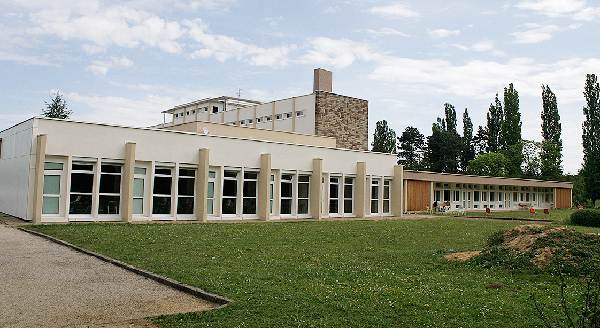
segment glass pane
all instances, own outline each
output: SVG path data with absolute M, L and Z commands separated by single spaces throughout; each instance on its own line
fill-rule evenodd
M 222 214 L 237 214 L 236 203 L 236 199 L 234 198 L 223 198 L 222 201 Z
M 214 171 L 209 171 L 209 178 L 215 178 L 216 176 L 216 172 Z
M 59 213 L 59 197 L 50 197 L 44 196 L 43 199 L 43 203 L 42 214 L 54 214 L 58 215 Z
M 71 192 L 86 193 L 92 193 L 93 187 L 93 174 L 81 173 L 73 173 L 71 176 Z
M 351 178 L 346 178 L 344 180 L 346 185 L 347 184 L 353 184 L 353 180 L 355 179 Z
M 378 213 L 378 202 L 377 200 L 373 200 L 372 202 L 371 200 L 371 213 Z
M 338 204 L 338 200 L 336 199 L 334 200 L 330 200 L 329 205 L 329 213 L 334 214 L 338 213 L 339 211 Z
M 99 201 L 98 214 L 119 214 L 120 202 L 120 197 L 118 196 L 106 196 L 100 195 L 99 197 Z
M 121 167 L 120 165 L 102 164 L 101 167 L 101 172 L 106 173 L 121 173 Z
M 171 194 L 171 188 L 172 178 L 170 177 L 161 177 L 155 176 L 154 181 L 154 185 L 153 192 L 154 194 L 169 195 Z
M 56 175 L 45 175 L 44 177 L 43 194 L 49 195 L 48 194 L 56 195 L 60 194 L 60 176 Z
M 169 168 L 156 168 L 155 170 L 155 174 L 162 175 L 171 175 L 171 169 Z
M 244 172 L 244 179 L 252 179 L 256 180 L 258 177 L 258 173 L 254 172 Z
M 133 198 L 133 214 L 139 214 L 139 215 L 143 214 L 143 199 L 139 198 L 135 198 L 134 200 Z
M 74 163 L 73 163 L 72 165 L 72 169 L 75 170 L 92 171 L 93 171 L 93 164 Z
M 256 189 L 257 185 L 256 181 L 244 181 L 243 185 L 244 185 L 243 193 L 244 197 L 256 197 L 257 190 Z
M 119 194 L 120 192 L 121 180 L 121 176 L 119 175 L 111 175 L 103 174 L 101 175 L 100 184 L 100 193 L 110 193 Z
M 302 182 L 309 182 L 310 178 L 310 176 L 306 175 L 300 175 L 298 179 L 300 179 L 297 181 Z
M 208 199 L 210 200 L 207 200 L 207 213 L 210 214 L 214 214 L 214 210 L 213 209 L 214 205 L 214 201 L 212 199 Z
M 390 197 L 390 187 L 388 186 L 384 186 L 384 197 L 382 198 L 389 199 Z
M 292 184 L 288 182 L 282 182 L 281 185 L 281 197 L 292 197 Z
M 92 208 L 92 195 L 78 195 L 70 194 L 70 203 L 69 214 L 91 214 Z
M 281 199 L 281 206 L 280 213 L 283 214 L 291 214 L 292 202 L 292 200 L 290 199 Z
M 180 178 L 178 182 L 178 194 L 184 196 L 194 196 L 195 183 L 195 179 L 189 178 Z
M 135 167 L 134 170 L 134 174 L 143 175 L 147 174 L 146 173 L 146 168 Z
M 243 203 L 243 214 L 256 214 L 256 198 L 244 198 Z
M 193 169 L 180 169 L 179 172 L 179 176 L 195 177 L 195 170 Z
M 379 188 L 376 186 L 375 186 L 370 189 L 372 189 L 371 196 L 372 199 L 378 199 L 379 195 L 378 196 L 379 190 L 378 192 Z
M 345 185 L 344 188 L 344 198 L 352 198 L 353 190 L 353 185 Z
M 209 182 L 208 185 L 208 198 L 214 198 L 214 182 Z
M 169 197 L 153 197 L 153 214 L 170 214 L 171 210 L 171 198 Z
M 309 198 L 309 184 L 305 183 L 301 183 L 299 184 L 298 185 L 298 197 L 301 198 Z
M 353 204 L 352 200 L 348 199 L 349 200 L 344 200 L 344 213 L 351 214 L 349 213 L 353 213 Z
M 293 179 L 293 175 L 289 174 L 282 174 L 282 175 L 281 179 L 284 180 L 292 181 L 291 180 Z
M 236 171 L 225 171 L 224 173 L 224 177 L 237 178 L 238 172 Z
M 299 199 L 298 202 L 298 214 L 308 214 L 309 208 L 309 206 L 308 199 Z
M 179 197 L 178 200 L 177 209 L 177 213 L 180 214 L 193 214 L 194 212 L 194 197 Z
M 329 197 L 332 198 L 336 198 L 340 195 L 338 193 L 339 186 L 336 184 L 330 184 L 330 193 Z
M 139 178 L 135 178 L 134 180 L 133 187 L 133 196 L 136 197 L 144 197 L 144 179 Z
M 224 180 L 223 183 L 224 183 L 223 188 L 223 196 L 229 196 L 233 197 L 237 196 L 237 181 L 235 180 Z
M 63 170 L 63 165 L 62 163 L 46 162 L 45 161 L 44 168 L 46 170 Z
M 389 213 L 390 211 L 390 201 L 387 200 L 383 202 L 383 212 L 385 213 Z

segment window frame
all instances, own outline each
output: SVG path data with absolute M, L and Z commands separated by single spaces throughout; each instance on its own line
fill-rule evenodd
M 343 209 L 342 209 L 344 216 L 350 217 L 354 216 L 355 189 L 355 185 L 356 179 L 354 176 L 344 176 L 343 179 L 343 183 L 342 196 L 343 200 L 342 205 Z M 351 189 L 351 193 L 350 197 L 347 197 L 346 192 L 346 186 L 351 186 L 350 191 Z M 350 200 L 350 205 L 351 211 L 349 212 L 346 211 L 346 202 Z M 352 183 L 347 183 L 348 180 L 352 181 L 350 182 Z
M 135 217 L 147 217 L 147 207 L 146 209 L 147 201 L 146 197 L 148 185 L 147 180 L 149 170 L 145 167 L 141 166 L 134 166 L 134 186 L 132 192 L 132 215 Z M 142 196 L 135 196 L 135 180 L 141 180 L 143 185 Z M 142 213 L 135 213 L 135 201 L 141 199 L 142 203 Z M 143 174 L 137 172 L 141 169 L 145 170 Z
M 220 208 L 221 217 L 225 219 L 238 218 L 240 217 L 241 210 L 241 206 L 240 201 L 242 192 L 241 189 L 240 177 L 243 171 L 239 168 L 228 168 L 223 168 L 221 178 L 221 194 L 220 192 L 221 200 Z M 225 196 L 224 190 L 225 186 L 225 181 L 236 181 L 236 192 L 235 196 Z M 223 208 L 226 199 L 235 199 L 235 213 L 225 213 Z M 236 172 L 236 177 L 234 178 L 225 176 L 227 172 Z
M 42 193 L 42 217 L 64 217 L 65 208 L 63 200 L 63 189 L 65 185 L 65 164 L 62 162 L 49 160 L 44 162 L 44 171 L 43 175 L 44 177 Z M 59 182 L 59 190 L 58 194 L 52 194 L 44 192 L 46 188 L 45 186 L 47 176 L 58 176 Z M 54 199 L 58 198 L 58 213 L 44 213 L 44 203 L 48 197 Z M 50 169 L 45 166 L 50 163 L 62 165 L 60 169 Z
M 198 172 L 196 167 L 190 166 L 179 166 L 177 169 L 177 195 L 175 207 L 175 211 L 177 219 L 185 219 L 190 220 L 195 218 L 196 213 L 195 209 L 196 205 L 196 186 L 197 176 Z M 182 179 L 185 180 L 193 180 L 192 186 L 192 195 L 182 195 L 180 192 L 180 188 L 179 183 Z M 192 199 L 192 213 L 179 213 L 179 204 L 181 199 Z M 188 170 L 193 171 L 194 175 L 192 176 L 187 176 L 181 175 L 181 170 Z
M 305 173 L 298 173 L 296 179 L 297 183 L 296 190 L 297 190 L 296 195 L 296 212 L 298 217 L 310 217 L 310 187 L 312 178 L 311 174 Z M 300 185 L 306 185 L 307 187 L 308 193 L 307 197 L 300 197 L 299 188 L 300 190 Z M 307 209 L 306 213 L 300 213 L 299 211 L 300 207 L 299 204 L 301 200 L 306 201 Z M 308 177 L 308 181 L 301 181 L 301 178 Z
M 95 207 L 97 203 L 96 190 L 97 165 L 98 163 L 97 161 L 75 160 L 70 163 L 68 191 L 69 202 L 67 211 L 69 219 L 74 221 L 81 220 L 87 221 L 88 220 L 92 220 L 94 216 L 97 211 Z M 92 181 L 91 192 L 84 193 L 84 192 L 72 192 L 73 178 L 73 174 L 84 174 L 91 175 Z M 80 214 L 82 213 L 71 213 L 71 202 L 74 196 L 91 196 L 91 204 L 90 213 Z M 90 165 L 92 166 L 91 170 L 72 169 L 74 165 Z
M 123 170 L 124 167 L 122 163 L 110 162 L 100 162 L 99 176 L 98 201 L 97 210 L 99 218 L 120 218 L 122 213 L 122 203 L 123 199 L 122 194 Z M 112 213 L 100 214 L 100 199 L 103 197 L 118 197 L 119 199 L 118 204 L 119 202 L 117 213 Z M 119 193 L 113 193 L 101 192 L 100 189 L 102 185 L 102 176 L 119 176 Z M 109 172 L 104 172 L 102 167 L 107 166 L 114 166 L 119 167 L 119 173 Z
M 369 206 L 369 214 L 372 215 L 378 215 L 381 213 L 380 206 L 379 207 L 380 203 L 381 182 L 379 178 L 371 178 L 370 180 L 369 201 L 370 199 Z M 377 187 L 377 198 L 373 200 L 373 195 L 374 187 Z M 376 212 L 373 212 L 373 207 L 374 203 L 372 202 L 375 202 Z
M 390 215 L 392 212 L 391 206 L 392 192 L 391 188 L 392 186 L 392 181 L 393 180 L 384 178 L 383 181 L 383 188 L 382 193 L 383 191 L 382 200 L 382 214 L 386 215 Z M 386 209 L 386 201 L 387 203 L 387 212 Z M 387 196 L 386 193 L 386 187 L 387 189 Z
M 175 174 L 174 170 L 177 169 L 173 166 L 163 165 L 155 165 L 153 169 L 152 194 L 152 205 L 151 214 L 153 218 L 164 219 L 171 218 L 175 215 L 173 211 L 174 207 L 173 201 L 174 195 L 174 188 Z M 170 194 L 163 194 L 155 193 L 154 189 L 156 185 L 156 177 L 170 178 Z M 156 198 L 169 198 L 170 201 L 169 206 L 169 214 L 161 213 L 155 213 L 154 208 Z M 170 175 L 162 174 L 163 173 L 157 174 L 156 172 L 161 169 L 166 169 L 170 170 Z
M 279 196 L 280 200 L 279 205 L 279 214 L 281 218 L 292 218 L 296 216 L 295 201 L 295 196 L 294 187 L 297 176 L 295 172 L 282 172 L 280 177 L 279 188 Z M 291 196 L 282 197 L 283 184 L 287 183 L 291 184 Z M 290 201 L 290 213 L 282 213 L 281 209 L 282 211 L 284 201 Z M 287 175 L 291 176 L 291 179 L 284 179 L 284 176 L 289 176 Z
M 330 175 L 328 181 L 328 200 L 327 204 L 328 204 L 327 210 L 330 217 L 339 217 L 344 213 L 340 206 L 341 190 L 340 186 L 344 184 L 343 183 L 342 176 L 338 175 Z M 337 185 L 337 195 L 334 197 L 332 197 L 332 185 Z M 332 212 L 332 202 L 336 203 L 337 210 L 336 212 Z M 334 179 L 337 182 L 333 183 Z

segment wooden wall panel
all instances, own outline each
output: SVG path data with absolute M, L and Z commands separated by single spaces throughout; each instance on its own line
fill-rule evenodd
M 555 188 L 555 194 L 556 192 L 555 200 L 556 198 L 555 208 L 572 208 L 571 189 L 563 188 Z
M 425 211 L 430 206 L 431 188 L 431 182 L 429 181 L 407 180 L 406 191 L 407 197 L 406 212 Z

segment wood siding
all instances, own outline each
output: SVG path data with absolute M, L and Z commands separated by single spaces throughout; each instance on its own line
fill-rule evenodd
M 555 188 L 555 208 L 572 208 L 571 189 L 563 188 L 562 188 Z
M 431 188 L 431 182 L 427 181 L 410 180 L 406 180 L 407 184 L 406 185 L 407 191 L 406 189 L 407 199 L 406 210 L 407 212 L 424 211 L 430 206 Z

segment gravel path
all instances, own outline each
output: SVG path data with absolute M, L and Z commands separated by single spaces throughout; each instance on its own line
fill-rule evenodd
M 143 318 L 159 315 L 208 310 L 215 307 L 215 305 L 147 279 L 113 265 L 7 226 L 0 223 L 0 327 L 154 327 L 151 323 Z

